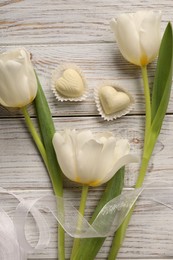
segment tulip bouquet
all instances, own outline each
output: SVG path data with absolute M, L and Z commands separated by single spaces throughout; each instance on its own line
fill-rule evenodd
M 108 132 L 95 134 L 88 130 L 82 132 L 66 129 L 62 132 L 56 132 L 48 104 L 36 73 L 32 66 L 29 53 L 25 49 L 21 48 L 0 55 L 0 104 L 5 107 L 21 109 L 29 130 L 42 157 L 50 177 L 55 195 L 61 199 L 57 206 L 60 213 L 60 219 L 58 229 L 58 259 L 62 260 L 65 259 L 65 235 L 64 228 L 67 232 L 65 221 L 65 202 L 63 199 L 63 173 L 71 180 L 81 184 L 82 188 L 81 200 L 78 214 L 75 220 L 76 225 L 73 231 L 74 240 L 70 259 L 75 260 L 79 259 L 86 260 L 95 258 L 105 239 L 112 231 L 116 231 L 112 244 L 108 259 L 111 260 L 115 259 L 122 244 L 129 221 L 133 211 L 134 204 L 140 192 L 136 189 L 131 196 L 120 195 L 123 187 L 124 171 L 124 166 L 129 163 L 138 161 L 135 155 L 130 154 L 130 147 L 127 139 L 123 139 L 117 140 L 114 135 Z M 170 22 L 167 27 L 161 40 L 160 25 L 161 13 L 145 12 L 141 11 L 134 14 L 128 14 L 120 15 L 117 20 L 112 20 L 111 27 L 115 34 L 117 42 L 121 52 L 126 59 L 132 63 L 141 67 L 144 86 L 144 90 L 146 105 L 146 120 L 145 129 L 144 146 L 141 166 L 135 188 L 141 188 L 150 158 L 159 134 L 169 101 L 172 81 L 173 37 L 172 29 Z M 89 186 L 97 186 L 107 182 L 106 187 L 89 223 L 83 218 L 87 196 Z M 147 65 L 155 59 L 158 54 L 158 60 L 151 97 L 147 73 Z M 28 112 L 27 107 L 33 100 L 39 125 L 39 133 L 37 132 Z M 90 233 L 83 227 L 84 223 L 90 228 Z M 72 220 L 71 225 L 75 222 Z

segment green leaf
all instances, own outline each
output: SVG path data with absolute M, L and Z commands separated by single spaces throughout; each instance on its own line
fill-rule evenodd
M 124 185 L 124 175 L 125 167 L 123 167 L 114 175 L 112 179 L 108 182 L 104 192 L 94 212 L 91 220 L 91 224 L 93 222 L 99 212 L 106 203 L 115 197 L 119 195 L 120 195 Z M 86 238 L 80 240 L 80 244 L 78 250 L 74 255 L 73 260 L 93 260 L 102 246 L 105 240 L 105 238 Z
M 57 196 L 62 196 L 63 194 L 63 188 L 62 173 L 57 160 L 55 152 L 53 147 L 52 140 L 53 136 L 55 132 L 55 129 L 50 110 L 45 96 L 38 78 L 36 73 L 38 88 L 37 95 L 34 101 L 36 110 L 37 117 L 39 124 L 40 130 L 42 137 L 42 138 L 46 152 L 48 161 L 49 174 L 56 197 Z M 63 229 L 59 223 L 58 228 L 58 251 L 59 259 L 65 259 L 65 245 L 64 247 L 65 239 L 65 234 Z
M 38 121 L 42 138 L 45 148 L 48 160 L 48 162 L 50 178 L 51 179 L 55 194 L 58 196 L 62 196 L 63 190 L 62 178 L 62 174 L 61 170 L 57 161 L 56 155 L 52 144 L 52 139 L 55 132 L 55 129 L 50 110 L 45 96 L 40 83 L 38 77 L 37 78 L 38 88 L 37 95 L 34 101 Z
M 154 131 L 157 137 L 159 134 L 162 124 L 168 105 L 170 97 L 170 94 L 172 82 L 173 57 L 173 35 L 171 23 L 168 23 L 168 24 L 165 30 L 161 43 L 158 59 L 156 71 L 153 88 L 152 97 L 152 107 L 151 105 L 152 118 L 151 131 Z

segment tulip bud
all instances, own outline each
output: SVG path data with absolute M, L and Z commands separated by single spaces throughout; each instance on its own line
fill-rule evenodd
M 35 74 L 30 58 L 30 54 L 23 48 L 19 48 L 21 49 L 17 49 L 7 52 L 0 54 L 0 103 L 2 106 L 14 108 L 20 108 L 25 106 L 32 102 L 36 95 L 37 91 L 37 82 Z
M 134 64 L 140 66 L 144 66 L 153 61 L 157 56 L 159 50 L 161 39 L 160 25 L 161 19 L 161 12 L 154 13 L 153 11 L 137 11 L 139 12 L 128 14 L 121 14 L 117 19 L 113 19 L 110 24 L 112 31 L 114 32 L 117 43 L 120 50 L 125 59 Z

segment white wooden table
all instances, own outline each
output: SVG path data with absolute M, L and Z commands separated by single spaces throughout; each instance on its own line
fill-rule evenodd
M 164 29 L 168 21 L 173 21 L 173 2 L 169 0 L 148 0 L 144 1 L 130 0 L 126 1 L 110 0 L 48 0 L 0 0 L 0 52 L 19 46 L 23 46 L 31 52 L 33 62 L 38 74 L 50 106 L 57 131 L 65 128 L 90 129 L 97 132 L 107 130 L 128 138 L 136 153 L 141 154 L 143 143 L 144 115 L 144 98 L 140 70 L 123 59 L 114 41 L 114 37 L 109 27 L 109 20 L 123 12 L 132 12 L 142 9 L 150 9 L 161 10 L 163 14 L 162 29 Z M 25 197 L 36 197 L 48 193 L 52 193 L 52 187 L 45 168 L 27 129 L 20 113 L 12 114 L 0 107 L 0 186 Z M 173 211 L 152 201 L 140 198 L 138 202 L 127 232 L 126 238 L 120 251 L 118 259 L 173 259 Z M 153 154 L 144 184 L 150 184 L 149 195 L 152 190 L 158 192 L 165 201 L 173 203 L 173 192 L 171 182 L 173 182 L 173 92 L 160 137 Z M 104 80 L 116 80 L 133 94 L 136 101 L 134 108 L 129 115 L 111 122 L 104 121 L 97 112 L 93 95 L 94 88 Z M 89 87 L 89 95 L 86 101 L 78 103 L 68 102 L 61 103 L 56 101 L 50 87 L 51 71 L 63 63 L 74 63 L 81 67 L 86 76 Z M 50 246 L 46 249 L 29 255 L 29 259 L 56 259 L 57 252 L 56 231 L 55 225 L 52 229 L 52 238 Z M 74 205 L 78 206 L 80 191 L 80 187 L 65 179 L 64 183 L 66 198 L 73 198 Z M 138 163 L 126 167 L 125 189 L 128 189 L 134 185 L 139 167 Z M 90 215 L 96 204 L 104 187 L 90 189 L 86 215 Z M 107 259 L 112 237 L 108 237 L 96 259 Z M 158 185 L 157 181 L 168 181 L 170 184 L 168 189 Z M 150 81 L 152 83 L 155 64 L 149 66 Z M 67 238 L 67 260 L 72 239 Z M 30 241 L 35 241 L 36 237 L 31 227 Z M 31 106 L 29 111 L 33 118 L 35 117 L 34 110 Z M 13 203 L 10 198 L 6 198 L 6 203 Z

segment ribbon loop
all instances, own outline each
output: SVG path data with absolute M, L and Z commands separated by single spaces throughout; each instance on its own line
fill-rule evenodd
M 60 197 L 56 197 L 52 195 L 48 195 L 32 200 L 23 199 L 13 193 L 0 188 L 0 193 L 6 193 L 12 195 L 18 202 L 13 218 L 13 221 L 5 211 L 0 208 L 0 232 L 1 236 L 0 241 L 0 259 L 5 260 L 26 260 L 28 252 L 34 252 L 39 249 L 42 250 L 47 247 L 50 241 L 50 230 L 48 216 L 50 216 L 58 222 L 71 237 L 80 238 L 103 237 L 109 236 L 117 230 L 138 198 L 147 188 L 136 189 L 123 192 L 122 194 L 108 202 L 101 210 L 91 225 L 73 206 L 69 201 Z M 34 247 L 27 239 L 25 232 L 25 227 L 28 215 L 31 215 L 34 220 L 38 230 L 39 235 L 37 243 Z M 161 197 L 159 197 L 159 193 L 156 192 L 149 196 L 150 201 L 153 201 L 171 210 L 173 210 L 172 204 L 168 203 Z

